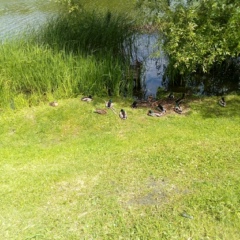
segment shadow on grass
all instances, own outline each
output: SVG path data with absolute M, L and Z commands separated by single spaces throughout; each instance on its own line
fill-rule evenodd
M 205 99 L 202 101 L 195 101 L 192 107 L 191 108 L 196 111 L 204 118 L 215 118 L 219 117 L 223 118 L 240 117 L 240 113 L 239 109 L 240 103 L 240 96 L 234 95 L 236 96 L 231 96 L 230 100 L 226 100 L 227 105 L 224 107 L 220 106 L 218 102 L 220 100 L 215 98 L 209 98 Z

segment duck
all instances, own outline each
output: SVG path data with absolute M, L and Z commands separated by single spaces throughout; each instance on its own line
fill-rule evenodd
M 119 113 L 119 117 L 123 120 L 126 120 L 127 118 L 127 114 L 125 110 L 123 109 L 121 109 Z
M 182 112 L 182 109 L 179 104 L 180 103 L 176 103 L 175 108 L 174 106 L 174 111 L 179 114 L 183 113 Z
M 175 101 L 176 104 L 180 104 L 185 97 L 185 93 L 183 93 L 182 96 Z
M 138 106 L 138 105 L 137 101 L 134 101 L 131 106 L 133 108 L 137 108 Z
M 174 96 L 173 92 L 170 92 L 169 97 L 168 95 L 168 99 L 174 99 Z
M 113 106 L 113 105 L 111 98 L 108 102 L 107 101 L 105 106 L 108 108 L 112 108 Z
M 219 105 L 223 107 L 226 107 L 226 102 L 223 96 L 219 101 Z
M 166 113 L 166 109 L 159 103 L 156 108 L 156 110 L 160 111 L 162 114 Z
M 52 101 L 54 102 L 50 102 L 49 105 L 53 107 L 54 107 L 58 106 L 58 102 L 56 101 Z
M 105 109 L 97 109 L 93 112 L 96 113 L 103 115 L 108 113 L 107 112 Z
M 153 96 L 151 95 L 149 95 L 147 99 L 148 102 L 152 102 L 153 100 Z
M 163 116 L 162 115 L 162 113 L 156 112 L 152 111 L 154 110 L 149 110 L 147 114 L 148 116 L 157 117 Z
M 87 96 L 81 98 L 82 101 L 91 102 L 93 99 L 91 95 Z

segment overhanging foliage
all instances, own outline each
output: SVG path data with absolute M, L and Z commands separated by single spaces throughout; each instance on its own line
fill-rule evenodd
M 159 0 L 159 1 L 141 1 L 141 6 L 145 13 L 147 8 L 150 13 L 150 21 L 154 18 L 161 35 L 165 41 L 160 41 L 168 55 L 173 66 L 180 71 L 181 74 L 194 72 L 200 70 L 204 72 L 208 72 L 214 64 L 219 63 L 231 57 L 237 57 L 240 53 L 240 30 L 239 26 L 240 20 L 240 4 L 238 0 L 213 0 L 187 1 L 187 3 L 177 3 L 173 4 L 173 1 Z M 155 12 L 157 4 L 164 7 L 157 9 L 159 9 L 157 13 Z M 156 4 L 151 5 L 152 2 Z

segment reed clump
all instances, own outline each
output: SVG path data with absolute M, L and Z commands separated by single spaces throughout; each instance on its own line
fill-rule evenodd
M 50 20 L 40 29 L 36 31 L 32 31 L 30 35 L 21 40 L 4 42 L 0 47 L 0 78 L 1 100 L 0 107 L 20 108 L 27 105 L 37 105 L 42 102 L 55 99 L 75 97 L 81 94 L 89 94 L 103 96 L 110 94 L 118 96 L 124 93 L 131 94 L 132 83 L 125 80 L 124 75 L 125 70 L 129 64 L 128 59 L 128 54 L 125 50 L 126 44 L 131 44 L 132 32 L 131 24 L 127 16 L 119 15 L 114 15 L 109 12 L 101 13 L 91 12 L 84 12 L 80 16 L 66 15 L 59 16 Z
M 69 52 L 93 54 L 107 52 L 115 53 L 115 58 L 120 52 L 124 51 L 124 43 L 128 42 L 132 35 L 132 21 L 127 15 L 121 14 L 114 14 L 108 11 L 105 12 L 87 11 L 82 10 L 79 14 L 63 14 L 55 18 L 53 18 L 36 34 L 36 38 L 35 40 L 41 43 L 46 44 L 55 49 L 60 50 L 64 50 Z

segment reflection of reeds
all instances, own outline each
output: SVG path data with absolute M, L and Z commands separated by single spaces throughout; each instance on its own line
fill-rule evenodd
M 42 101 L 50 101 L 54 99 L 74 97 L 80 94 L 89 94 L 102 96 L 107 95 L 110 89 L 112 94 L 116 95 L 133 86 L 123 79 L 123 72 L 128 64 L 123 55 L 123 43 L 130 35 L 129 25 L 125 18 L 120 16 L 113 16 L 109 13 L 102 15 L 85 13 L 79 18 L 72 19 L 65 17 L 53 20 L 37 33 L 33 33 L 27 41 L 14 41 L 2 44 L 0 48 L 0 87 L 1 107 L 9 106 L 11 99 L 14 101 L 16 108 L 27 105 L 36 105 Z

